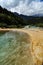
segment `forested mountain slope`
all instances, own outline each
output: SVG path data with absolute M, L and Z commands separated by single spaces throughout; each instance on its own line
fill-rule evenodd
M 13 13 L 4 8 L 3 9 L 0 5 L 0 27 L 5 28 L 19 28 L 23 27 L 27 25 L 32 25 L 36 26 L 43 27 L 43 17 L 38 17 L 32 16 L 28 16 L 20 14 L 19 16 L 19 14 L 15 12 L 16 13 Z

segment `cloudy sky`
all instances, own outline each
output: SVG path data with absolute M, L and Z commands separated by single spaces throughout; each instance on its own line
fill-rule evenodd
M 30 15 L 39 14 L 43 14 L 43 0 L 0 0 L 0 5 L 5 8 L 13 12 L 18 12 L 19 14 Z

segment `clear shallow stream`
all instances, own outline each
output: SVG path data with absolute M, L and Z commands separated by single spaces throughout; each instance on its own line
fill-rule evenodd
M 0 65 L 33 65 L 32 54 L 31 56 L 30 48 L 30 44 L 31 44 L 30 40 L 30 36 L 27 34 L 22 32 L 14 31 L 11 31 L 7 32 L 0 32 Z

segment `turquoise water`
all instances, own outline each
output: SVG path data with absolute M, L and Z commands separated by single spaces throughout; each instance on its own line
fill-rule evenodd
M 0 32 L 0 65 L 31 65 L 32 61 L 32 59 L 29 47 L 30 47 L 30 35 L 29 37 L 26 33 L 15 31 L 11 31 L 7 32 Z M 31 59 L 31 63 L 30 61 Z M 32 65 L 33 65 L 33 64 L 32 63 Z

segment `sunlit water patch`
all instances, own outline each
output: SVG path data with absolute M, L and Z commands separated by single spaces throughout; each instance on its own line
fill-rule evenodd
M 32 54 L 31 56 L 30 47 L 31 42 L 30 37 L 28 34 L 22 32 L 14 31 L 9 31 L 11 32 L 6 32 L 0 33 L 0 65 L 33 65 Z

